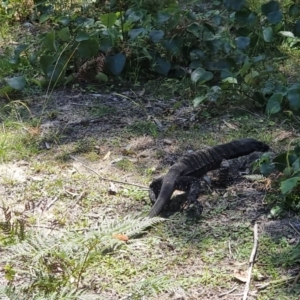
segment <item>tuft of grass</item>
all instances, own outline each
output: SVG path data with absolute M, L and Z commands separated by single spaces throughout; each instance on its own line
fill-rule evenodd
M 7 131 L 2 129 L 0 132 L 0 161 L 5 162 L 10 161 L 14 159 L 22 159 L 27 158 L 38 153 L 39 149 L 38 142 L 39 138 L 28 133 L 14 130 L 9 130 Z
M 95 107 L 91 109 L 91 115 L 95 117 L 101 117 L 103 116 L 115 114 L 117 112 L 116 108 L 112 107 L 109 107 L 104 105 L 100 105 L 100 106 Z
M 134 163 L 128 159 L 126 158 L 124 158 L 116 162 L 116 166 L 120 169 L 124 171 L 132 171 L 135 167 L 134 168 Z
M 149 121 L 137 121 L 127 127 L 127 130 L 135 135 L 149 135 L 155 137 L 159 136 L 158 135 L 158 129 L 156 125 L 153 122 Z

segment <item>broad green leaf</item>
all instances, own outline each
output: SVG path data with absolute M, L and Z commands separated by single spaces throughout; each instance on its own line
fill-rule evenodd
M 108 76 L 105 74 L 101 72 L 98 72 L 96 76 L 94 77 L 99 81 L 107 82 L 108 80 Z
M 77 78 L 77 75 L 73 73 L 74 74 L 71 74 L 67 77 L 66 78 L 64 82 L 64 85 L 67 85 L 72 82 Z
M 225 42 L 223 46 L 224 51 L 227 55 L 232 49 L 232 47 L 230 43 L 229 42 Z
M 261 9 L 262 13 L 266 16 L 270 13 L 272 12 L 279 11 L 279 3 L 276 1 L 272 1 L 274 0 L 270 1 L 269 2 L 262 5 L 261 4 Z
M 149 34 L 149 36 L 153 43 L 159 43 L 162 39 L 164 36 L 164 31 L 160 30 L 152 30 Z
M 300 20 L 297 20 L 295 23 L 293 33 L 294 31 L 295 36 L 300 37 Z
M 216 31 L 214 27 L 208 23 L 206 22 L 204 22 L 202 23 L 204 27 L 205 27 L 214 34 L 216 33 Z
M 69 24 L 71 20 L 71 18 L 69 17 L 64 17 L 66 16 L 59 18 L 58 20 L 61 24 L 65 26 Z
M 274 170 L 274 164 L 269 163 L 271 162 L 265 162 L 267 163 L 262 163 L 260 166 L 260 173 L 264 175 L 265 176 L 269 176 Z
M 22 44 L 18 46 L 17 46 L 14 51 L 15 56 L 19 56 L 21 53 L 29 48 L 29 45 L 27 44 Z
M 273 31 L 272 27 L 268 27 L 264 29 L 263 32 L 263 37 L 265 42 L 271 42 L 273 39 Z
M 253 12 L 249 15 L 248 20 L 248 25 L 255 25 L 257 22 L 257 13 Z
M 18 77 L 14 77 L 6 80 L 9 85 L 10 86 L 14 89 L 18 90 L 22 90 L 25 86 L 26 82 L 24 76 L 20 76 Z
M 292 165 L 297 158 L 297 157 L 295 154 L 286 152 L 280 154 L 273 159 L 273 162 L 275 165 L 276 170 L 283 172 L 287 167 Z
M 15 65 L 19 64 L 20 60 L 20 57 L 18 56 L 14 56 L 10 58 L 9 61 L 10 64 Z
M 237 48 L 241 50 L 245 49 L 249 46 L 250 42 L 250 38 L 241 36 L 240 36 L 235 39 L 235 40 Z
M 294 177 L 290 178 L 286 180 L 281 182 L 280 187 L 282 194 L 286 194 L 290 192 L 294 187 L 296 187 L 300 179 L 300 177 Z
M 154 64 L 153 68 L 156 72 L 165 76 L 167 76 L 171 67 L 171 66 L 170 62 L 166 60 L 167 59 L 161 57 L 157 57 L 155 60 L 155 64 Z
M 225 82 L 233 84 L 237 84 L 237 79 L 233 77 L 228 77 L 224 79 L 223 78 L 222 82 Z
M 108 28 L 110 28 L 115 24 L 117 20 L 117 16 L 116 13 L 110 13 L 106 14 L 102 14 L 100 15 L 100 19 L 103 24 L 104 25 Z
M 202 50 L 198 49 L 193 49 L 190 53 L 190 59 L 193 60 L 199 59 L 203 59 L 205 58 L 205 54 Z
M 170 13 L 161 11 L 157 13 L 157 22 L 160 23 L 160 24 L 165 22 L 170 19 L 171 15 Z
M 294 17 L 300 14 L 300 6 L 297 4 L 292 4 L 289 8 L 289 15 Z
M 220 25 L 222 21 L 222 17 L 219 15 L 215 15 L 211 20 L 215 26 L 220 26 Z
M 82 26 L 84 23 L 86 19 L 86 17 L 80 16 L 79 16 L 75 18 L 74 23 L 79 26 Z
M 228 78 L 232 78 L 237 79 L 233 77 L 232 72 L 231 72 L 227 69 L 223 69 L 222 71 L 221 69 L 221 73 L 220 77 L 222 80 Z M 230 79 L 228 81 L 224 81 L 222 82 L 227 82 L 234 81 L 231 83 L 233 83 L 237 80 Z
M 39 19 L 39 23 L 43 23 L 47 21 L 50 17 L 50 15 L 48 14 L 42 14 Z
M 196 60 L 191 61 L 191 62 L 189 66 L 189 68 L 194 69 L 201 67 L 203 67 L 203 64 L 201 60 L 198 59 Z
M 108 38 L 103 38 L 105 39 L 101 40 L 101 42 L 99 50 L 103 52 L 106 52 L 114 46 L 114 42 L 111 38 L 107 37 Z
M 293 162 L 292 166 L 295 171 L 299 171 L 300 167 L 300 164 L 299 157 Z
M 260 75 L 257 71 L 253 70 L 247 74 L 244 78 L 245 82 L 249 84 L 251 84 L 255 82 L 254 79 Z
M 246 62 L 245 62 L 239 72 L 239 74 L 243 76 L 249 71 L 252 66 L 252 63 L 248 61 Z
M 294 150 L 294 154 L 298 157 L 300 157 L 300 146 L 298 145 L 296 146 L 295 146 Z
M 54 52 L 57 51 L 57 44 L 55 38 L 55 34 L 51 32 L 47 34 L 44 38 L 44 44 L 48 51 Z
M 198 82 L 203 83 L 208 81 L 212 79 L 213 77 L 213 73 L 209 72 L 202 68 L 198 68 L 192 72 L 191 77 L 192 81 L 194 82 Z
M 275 12 L 270 12 L 267 16 L 268 21 L 272 24 L 276 24 L 280 23 L 280 22 L 282 19 L 283 15 L 281 11 L 273 11 Z
M 185 29 L 189 32 L 195 35 L 196 36 L 200 35 L 199 34 L 199 32 L 201 29 L 200 25 L 197 23 L 195 22 L 191 24 Z
M 292 32 L 288 31 L 281 31 L 277 33 L 281 35 L 281 36 L 288 37 L 295 37 L 295 36 Z
M 55 62 L 55 58 L 52 56 L 49 55 L 45 55 L 40 57 L 40 62 L 41 68 L 45 75 L 47 76 L 47 72 L 49 67 Z
M 90 40 L 85 40 L 81 42 L 80 43 L 77 49 L 78 52 L 81 58 L 87 59 L 92 57 L 98 54 L 99 49 L 99 45 L 97 40 L 93 39 L 88 39 Z
M 236 21 L 243 24 L 248 23 L 248 19 L 251 12 L 252 11 L 244 10 L 240 10 L 242 11 L 237 11 L 234 16 Z
M 65 27 L 63 28 L 57 32 L 58 37 L 63 41 L 66 42 L 70 40 L 70 32 L 68 27 Z
M 272 208 L 270 211 L 270 216 L 267 216 L 271 218 L 276 218 L 280 216 L 281 215 L 283 210 L 281 206 L 277 205 L 273 207 Z
M 245 0 L 224 0 L 223 2 L 225 6 L 228 10 L 238 11 L 242 9 L 243 8 L 245 4 Z
M 178 37 L 171 38 L 173 39 L 164 40 L 162 44 L 164 48 L 168 51 L 173 55 L 177 55 L 180 54 L 182 48 L 183 40 L 182 38 L 177 36 Z
M 6 86 L 5 86 L 1 88 L 0 89 L 0 96 L 4 97 L 8 95 L 13 91 L 15 90 L 9 85 L 8 85 Z
M 206 95 L 202 96 L 199 96 L 193 99 L 193 103 L 194 107 L 196 107 L 200 105 L 203 101 L 207 99 L 208 96 Z
M 266 59 L 266 55 L 262 54 L 262 55 L 257 56 L 253 58 L 253 62 L 256 63 L 262 61 Z
M 164 28 L 168 31 L 175 28 L 179 23 L 181 20 L 181 16 L 178 12 L 177 14 L 173 15 L 169 20 L 167 23 L 166 28 Z
M 82 31 L 79 31 L 76 36 L 76 39 L 74 39 L 78 42 L 81 42 L 87 40 L 89 40 L 90 37 L 89 36 L 86 32 Z
M 37 57 L 38 57 L 36 52 L 34 52 L 30 54 L 29 57 L 29 61 L 32 66 L 35 66 L 37 62 Z
M 197 20 L 197 16 L 191 11 L 188 11 L 187 15 L 186 15 L 188 19 L 193 20 L 191 21 L 196 21 Z
M 139 28 L 135 29 L 131 29 L 128 33 L 129 37 L 133 40 L 134 39 L 139 35 L 140 35 L 140 34 L 145 32 L 145 29 L 143 28 Z
M 223 41 L 220 39 L 215 39 L 211 40 L 211 39 L 207 41 L 206 44 L 210 51 L 215 54 L 220 50 L 221 50 L 223 45 Z
M 96 21 L 92 18 L 86 18 L 84 22 L 84 26 L 89 27 L 93 26 L 95 22 Z
M 282 100 L 283 98 L 281 94 L 273 94 L 269 99 L 267 103 L 266 110 L 267 113 L 269 114 L 273 114 L 277 113 L 281 110 L 281 106 Z
M 105 58 L 105 62 L 108 69 L 112 74 L 116 76 L 120 75 L 124 68 L 126 60 L 126 56 L 122 53 L 119 53 L 115 55 L 110 55 Z
M 63 63 L 57 63 L 57 64 L 49 66 L 47 70 L 47 78 L 52 81 L 51 82 L 55 83 L 64 80 L 65 74 L 66 65 Z
M 287 98 L 289 102 L 291 109 L 296 109 L 296 110 L 300 108 L 300 88 L 296 88 L 292 89 L 289 89 L 287 96 Z
M 136 9 L 128 9 L 130 10 L 126 11 L 127 20 L 130 22 L 136 22 L 143 19 L 145 15 L 144 11 Z

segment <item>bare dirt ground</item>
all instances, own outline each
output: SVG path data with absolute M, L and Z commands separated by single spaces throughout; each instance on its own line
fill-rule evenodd
M 130 91 L 117 94 L 84 93 L 75 91 L 57 91 L 47 100 L 46 115 L 37 133 L 27 128 L 31 134 L 38 136 L 40 151 L 37 155 L 5 163 L 0 166 L 0 190 L 4 204 L 1 219 L 5 220 L 5 208 L 9 208 L 13 218 L 22 218 L 29 229 L 52 232 L 66 228 L 101 226 L 103 214 L 108 218 L 123 218 L 129 214 L 147 214 L 151 206 L 145 188 L 101 180 L 87 166 L 104 178 L 126 182 L 147 187 L 152 178 L 162 174 L 183 153 L 228 141 L 235 138 L 250 136 L 264 140 L 264 133 L 250 124 L 265 123 L 263 116 L 243 112 L 238 119 L 232 112 L 205 118 L 199 110 L 195 111 L 188 102 L 182 102 L 180 109 L 169 109 L 179 101 L 175 99 L 166 100 L 144 97 L 143 91 L 136 92 Z M 292 215 L 281 220 L 268 219 L 269 207 L 266 200 L 266 190 L 270 188 L 268 180 L 250 180 L 240 177 L 225 189 L 212 184 L 209 188 L 203 183 L 203 194 L 200 199 L 205 207 L 201 218 L 192 217 L 185 211 L 171 208 L 163 213 L 168 221 L 158 225 L 132 243 L 147 243 L 141 257 L 134 257 L 134 252 L 127 257 L 118 252 L 117 259 L 128 261 L 136 273 L 108 275 L 99 273 L 87 276 L 82 285 L 101 299 L 241 299 L 244 290 L 249 258 L 253 243 L 253 224 L 257 222 L 260 241 L 248 299 L 298 299 L 296 295 L 289 293 L 283 286 L 263 285 L 287 275 L 296 276 L 297 268 L 283 268 L 281 262 L 286 255 L 288 247 L 299 242 L 300 219 Z M 149 277 L 166 276 L 177 285 L 175 290 L 142 295 L 141 291 L 132 295 L 133 286 Z M 43 109 L 45 98 L 34 97 L 30 100 L 32 117 L 37 117 Z M 268 127 L 268 136 L 275 139 L 279 132 Z M 232 163 L 232 176 L 237 174 L 236 163 Z M 1 283 L 6 284 L 2 276 Z

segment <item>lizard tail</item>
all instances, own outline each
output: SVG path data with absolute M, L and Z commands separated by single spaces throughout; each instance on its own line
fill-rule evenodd
M 156 201 L 152 207 L 150 211 L 148 216 L 151 218 L 157 216 L 170 199 L 174 191 L 175 185 L 175 183 L 177 179 L 181 174 L 182 170 L 177 166 L 176 168 L 172 168 L 172 166 L 164 178 L 160 192 Z

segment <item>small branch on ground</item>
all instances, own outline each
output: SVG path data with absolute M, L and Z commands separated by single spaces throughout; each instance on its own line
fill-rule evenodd
M 274 285 L 278 285 L 282 284 L 287 283 L 294 280 L 297 276 L 294 277 L 285 277 L 281 279 L 271 281 L 267 283 L 263 284 L 257 284 L 256 287 L 258 290 L 262 290 L 267 288 L 272 285 L 273 285 L 274 288 Z
M 252 272 L 253 267 L 256 254 L 258 246 L 258 229 L 257 223 L 255 223 L 253 231 L 254 231 L 254 242 L 253 247 L 249 261 L 248 274 L 244 292 L 243 296 L 243 300 L 246 300 L 248 295 L 250 284 Z
M 296 275 L 295 279 L 292 284 L 290 288 L 290 291 L 294 289 L 295 286 L 298 281 L 300 276 L 300 271 L 297 276 Z
M 300 234 L 300 233 L 291 223 L 290 221 L 289 223 L 290 227 L 294 230 L 295 230 L 295 231 L 299 236 Z
M 232 289 L 219 295 L 219 297 L 222 297 L 227 295 L 230 294 L 237 289 L 237 286 L 234 286 Z
M 101 175 L 91 168 L 86 165 L 74 156 L 72 155 L 69 156 L 74 160 L 78 162 L 87 169 L 89 170 L 98 176 L 101 180 L 106 181 L 112 182 L 120 184 L 129 185 L 137 187 L 148 190 L 149 188 L 145 186 L 140 185 L 132 183 L 130 183 L 122 181 L 115 180 L 102 177 Z

